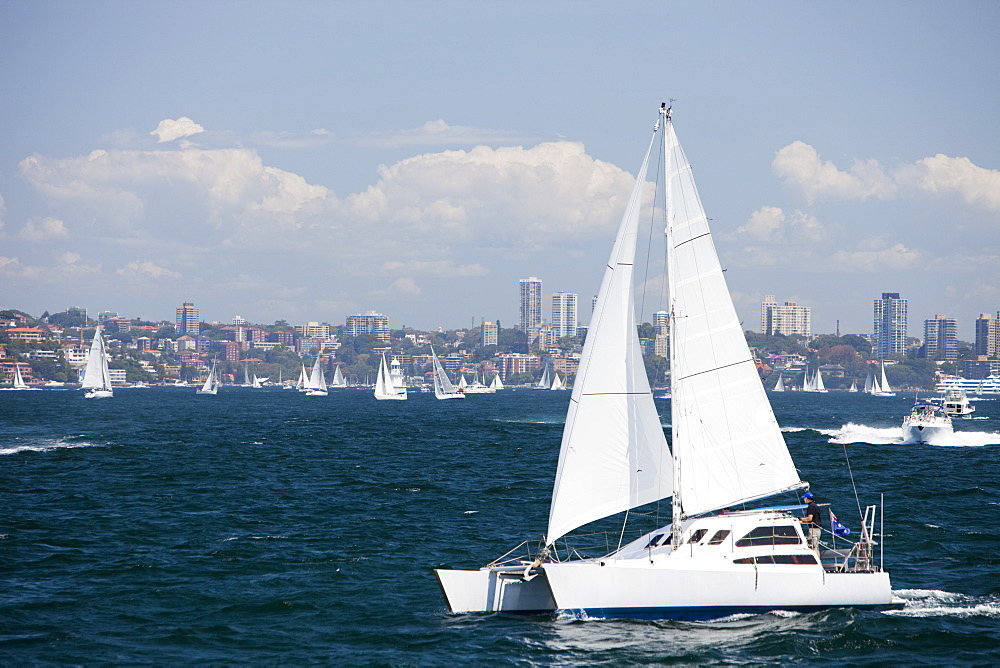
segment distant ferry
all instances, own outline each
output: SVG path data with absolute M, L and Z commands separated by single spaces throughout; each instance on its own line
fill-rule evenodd
M 949 391 L 958 390 L 963 391 L 967 394 L 1000 394 L 1000 376 L 992 375 L 984 379 L 968 379 L 956 376 L 946 376 L 936 385 L 935 390 L 944 393 Z

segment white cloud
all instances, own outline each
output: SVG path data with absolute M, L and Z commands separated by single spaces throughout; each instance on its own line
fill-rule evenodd
M 157 136 L 159 143 L 169 142 L 181 138 L 204 132 L 206 129 L 187 117 L 181 117 L 175 120 L 167 119 L 160 121 L 156 129 L 149 134 Z
M 459 277 L 482 276 L 490 273 L 482 264 L 456 265 L 449 261 L 423 261 L 411 260 L 406 262 L 394 261 L 387 261 L 382 264 L 382 269 L 389 273 L 403 273 L 439 277 Z
M 57 264 L 64 265 L 70 265 L 78 263 L 82 257 L 78 254 L 70 251 L 67 251 L 57 256 L 56 259 Z
M 832 162 L 821 160 L 817 151 L 811 146 L 800 141 L 796 141 L 778 151 L 772 163 L 772 167 L 776 174 L 801 192 L 810 201 L 821 199 L 865 200 L 873 196 L 882 199 L 890 199 L 895 195 L 896 187 L 893 181 L 885 175 L 877 160 L 856 161 L 849 172 L 840 171 Z
M 422 290 L 413 278 L 403 277 L 395 280 L 383 290 L 374 290 L 367 293 L 369 297 L 376 297 L 401 298 L 414 297 L 421 294 Z
M 992 211 L 1000 211 L 1000 171 L 978 167 L 967 158 L 952 158 L 941 154 L 919 160 L 917 164 L 923 171 L 919 179 L 919 187 L 928 192 L 935 193 L 953 192 L 961 196 L 968 204 L 981 207 Z
M 20 265 L 20 260 L 16 257 L 12 257 L 0 256 L 0 271 L 7 272 L 15 271 Z
M 821 240 L 827 235 L 824 227 L 813 215 L 797 210 L 792 211 L 787 214 L 779 207 L 765 206 L 752 213 L 747 223 L 736 229 L 729 237 L 734 238 L 744 235 L 763 241 L 777 242 L 787 240 L 803 240 L 812 242 Z
M 115 272 L 120 275 L 133 277 L 138 276 L 144 276 L 154 278 L 178 278 L 182 275 L 177 272 L 167 269 L 149 261 L 131 261 Z
M 889 270 L 899 270 L 910 269 L 925 261 L 924 255 L 921 251 L 909 248 L 902 244 L 898 243 L 890 247 L 877 250 L 840 251 L 832 254 L 832 262 L 835 269 L 870 272 L 883 272 Z
M 490 130 L 466 126 L 453 126 L 440 119 L 435 121 L 430 121 L 417 128 L 374 134 L 353 141 L 356 145 L 371 146 L 381 148 L 394 148 L 408 146 L 446 146 L 506 143 L 518 143 L 526 139 L 520 134 L 508 131 Z
M 29 220 L 18 234 L 17 237 L 22 240 L 32 242 L 41 242 L 53 239 L 67 237 L 68 232 L 63 222 L 59 219 L 47 217 L 37 221 Z

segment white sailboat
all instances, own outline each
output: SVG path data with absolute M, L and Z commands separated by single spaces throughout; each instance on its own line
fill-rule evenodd
M 340 366 L 336 364 L 334 377 L 329 387 L 338 388 L 343 388 L 347 386 L 346 380 L 343 375 Z
M 807 367 L 805 374 L 803 385 L 803 392 L 822 393 L 827 393 L 828 391 L 825 387 L 820 370 L 817 368 L 811 372 Z
M 536 386 L 537 389 L 541 389 L 548 390 L 551 386 L 552 381 L 549 372 L 549 368 L 547 363 L 543 370 L 543 373 Z
M 774 392 L 784 392 L 785 390 L 783 379 L 782 375 L 779 373 L 777 381 L 773 389 Z
M 464 390 L 464 394 L 493 394 L 496 390 L 492 387 L 487 385 L 480 380 L 479 370 L 476 370 L 473 382 L 467 385 Z M 485 371 L 482 380 L 485 381 Z
M 432 346 L 431 348 L 433 369 L 434 390 L 436 398 L 440 400 L 453 399 L 465 399 L 464 393 L 459 392 L 457 388 L 452 384 L 435 353 Z
M 218 379 L 216 373 L 216 361 L 214 360 L 208 376 L 205 382 L 200 389 L 196 390 L 196 394 L 201 394 L 216 395 L 218 390 Z
M 852 384 L 848 391 L 849 392 L 853 393 L 857 393 L 858 391 L 856 381 L 852 381 Z
M 254 374 L 251 386 L 255 389 L 260 389 L 264 387 L 266 383 L 270 379 L 267 377 L 260 378 L 255 374 Z
M 309 375 L 306 370 L 304 362 L 301 367 L 300 374 L 295 386 L 296 389 L 301 392 L 305 392 L 310 389 L 309 384 Z
M 374 395 L 377 400 L 407 400 L 407 391 L 406 387 L 397 387 L 394 383 L 391 371 L 391 366 L 386 363 L 385 355 L 383 352 L 378 372 L 374 390 Z
M 489 386 L 493 391 L 504 389 L 504 385 L 500 377 L 499 372 L 496 372 Z
M 108 356 L 99 325 L 96 330 L 88 358 L 81 387 L 88 390 L 84 398 L 109 398 L 113 396 L 113 392 L 110 381 L 108 367 Z
M 885 364 L 882 360 L 881 367 L 881 381 L 877 383 L 877 387 L 873 393 L 877 396 L 887 396 L 891 397 L 896 396 L 888 382 L 885 371 Z
M 502 558 L 479 570 L 435 570 L 439 582 L 452 612 L 495 611 L 533 613 L 557 611 L 578 616 L 709 619 L 742 612 L 821 609 L 831 607 L 895 607 L 888 576 L 873 560 L 874 505 L 867 509 L 861 536 L 846 559 L 840 552 L 821 555 L 807 547 L 799 518 L 786 507 L 725 512 L 730 508 L 808 486 L 798 476 L 758 375 L 731 299 L 690 170 L 664 104 L 656 130 L 662 132 L 666 187 L 665 202 L 669 275 L 673 457 L 668 449 L 643 364 L 634 318 L 633 269 L 639 212 L 653 141 L 640 170 L 602 281 L 566 420 L 543 549 L 525 558 Z M 596 520 L 672 496 L 673 521 L 603 556 L 592 558 L 558 554 L 556 542 L 570 532 Z
M 566 389 L 564 382 L 560 376 L 558 372 L 553 372 L 553 380 L 550 389 L 554 391 L 558 390 L 562 390 Z
M 308 383 L 308 388 L 305 392 L 306 396 L 329 396 L 322 363 L 319 355 L 317 354 Z
M 20 369 L 20 365 L 16 362 L 13 367 L 15 367 L 14 372 L 13 385 L 11 389 L 20 391 L 32 389 L 24 382 Z

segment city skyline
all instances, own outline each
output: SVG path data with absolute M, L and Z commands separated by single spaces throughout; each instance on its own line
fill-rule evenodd
M 793 4 L 672 6 L 666 33 L 647 17 L 664 9 L 661 3 L 466 5 L 459 13 L 420 3 L 396 3 L 390 12 L 363 3 L 179 4 L 191 11 L 163 12 L 157 5 L 56 2 L 0 6 L 2 24 L 0 83 L 17 101 L 0 109 L 0 283 L 11 307 L 34 313 L 74 304 L 156 318 L 187 298 L 207 313 L 240 313 L 252 321 L 334 319 L 370 309 L 393 314 L 393 322 L 428 330 L 491 318 L 517 323 L 517 305 L 506 298 L 513 281 L 534 274 L 565 293 L 594 295 L 657 105 L 675 97 L 673 116 L 695 170 L 737 311 L 745 323 L 755 322 L 765 293 L 811 307 L 814 332 L 869 330 L 868 301 L 885 290 L 907 294 L 911 314 L 955 317 L 961 340 L 972 340 L 974 319 L 1000 305 L 1000 137 L 993 131 L 1000 49 L 993 34 L 1000 12 L 996 3 Z M 644 275 L 648 294 L 659 294 L 659 272 Z

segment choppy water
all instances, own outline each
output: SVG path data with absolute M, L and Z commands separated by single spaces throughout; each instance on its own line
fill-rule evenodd
M 978 420 L 958 421 L 952 447 L 901 444 L 897 428 L 912 398 L 882 398 L 836 393 L 771 395 L 793 457 L 821 501 L 831 501 L 841 520 L 857 528 L 857 506 L 844 457 L 847 452 L 863 505 L 885 496 L 885 562 L 905 609 L 886 613 L 841 610 L 807 614 L 745 615 L 709 623 L 600 621 L 448 614 L 430 569 L 437 566 L 476 567 L 543 531 L 568 393 L 517 391 L 444 402 L 417 393 L 406 402 L 376 402 L 369 392 L 344 390 L 323 399 L 288 391 L 224 389 L 215 397 L 195 395 L 193 389 L 118 390 L 113 400 L 84 400 L 77 391 L 0 392 L 0 662 L 7 664 L 485 664 L 804 663 L 845 664 L 998 664 L 1000 655 L 1000 402 L 978 401 Z

